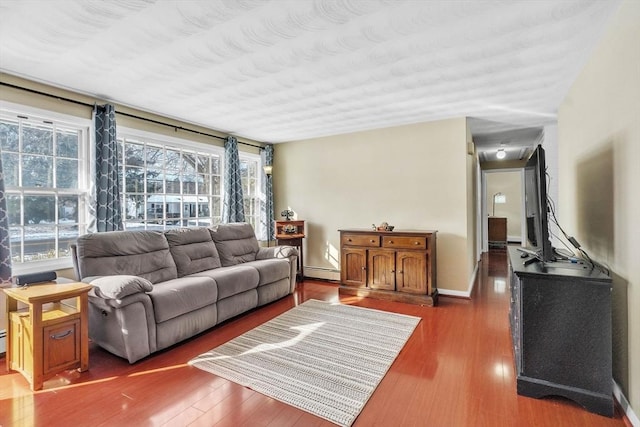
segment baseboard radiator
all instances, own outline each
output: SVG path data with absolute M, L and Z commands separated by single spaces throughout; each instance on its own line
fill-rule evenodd
M 311 266 L 304 266 L 304 273 L 305 277 L 312 278 L 327 280 L 336 281 L 340 281 L 340 270 L 336 270 L 331 268 Z
M 0 330 L 0 355 L 6 353 L 6 334 L 7 336 L 6 330 Z

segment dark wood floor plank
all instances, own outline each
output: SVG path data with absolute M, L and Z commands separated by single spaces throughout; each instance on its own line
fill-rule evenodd
M 189 360 L 269 320 L 308 299 L 317 299 L 418 316 L 422 320 L 355 422 L 354 427 L 395 425 L 410 426 L 566 426 L 611 427 L 625 425 L 619 411 L 612 419 L 593 414 L 572 402 L 559 398 L 533 399 L 517 395 L 508 318 L 509 301 L 506 252 L 497 250 L 483 255 L 471 300 L 441 296 L 437 307 L 428 307 L 349 296 L 339 297 L 337 285 L 308 280 L 298 286 L 295 294 L 224 323 L 211 330 L 132 365 L 92 344 L 90 348 L 90 370 L 83 373 L 69 371 L 46 382 L 43 391 L 31 392 L 25 379 L 18 373 L 6 371 L 4 358 L 0 360 L 0 426 L 18 425 L 47 426 L 53 425 L 130 426 L 239 426 L 300 427 L 333 425 L 325 420 L 188 365 Z

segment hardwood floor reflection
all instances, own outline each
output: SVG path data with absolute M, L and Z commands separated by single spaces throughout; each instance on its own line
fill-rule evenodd
M 590 413 L 570 401 L 559 398 L 533 399 L 517 395 L 508 320 L 509 303 L 506 252 L 498 250 L 484 254 L 471 300 L 440 296 L 439 306 L 433 308 L 354 297 L 339 297 L 337 285 L 306 280 L 294 295 L 232 320 L 188 341 L 132 365 L 96 347 L 91 346 L 89 371 L 83 373 L 69 372 L 45 383 L 45 389 L 34 393 L 20 374 L 6 371 L 4 360 L 0 360 L 0 426 L 6 426 L 130 426 L 331 426 L 329 422 L 238 385 L 187 365 L 188 360 L 249 330 L 308 299 L 326 300 L 419 316 L 422 320 L 356 421 L 355 426 L 624 426 L 620 413 L 611 419 Z

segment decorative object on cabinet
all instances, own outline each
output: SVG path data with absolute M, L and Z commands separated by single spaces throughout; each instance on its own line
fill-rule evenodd
M 291 220 L 291 216 L 292 218 L 294 214 L 294 212 L 288 209 L 281 212 L 281 216 L 285 218 L 287 221 Z
M 375 231 L 393 231 L 394 227 L 393 225 L 388 225 L 388 223 L 386 222 L 382 222 L 381 224 L 377 226 L 374 224 L 372 224 L 372 229 Z
M 297 277 L 300 281 L 304 279 L 304 265 L 303 244 L 303 240 L 305 237 L 305 220 L 294 220 L 288 219 L 286 220 L 275 221 L 276 229 L 276 239 L 278 245 L 294 246 L 298 248 L 299 252 L 298 262 Z M 283 217 L 285 212 L 294 213 L 291 211 L 283 211 Z
M 572 263 L 568 261 L 528 263 L 529 254 L 519 252 L 517 247 L 508 247 L 511 298 L 509 317 L 514 350 L 518 394 L 536 398 L 548 396 L 561 396 L 576 402 L 592 412 L 611 417 L 614 413 L 612 377 L 612 363 L 611 302 L 612 282 L 609 276 L 582 262 Z
M 341 281 L 340 292 L 344 294 L 369 297 L 432 306 L 437 305 L 438 294 L 436 282 L 437 275 L 436 266 L 436 231 L 380 231 L 357 229 L 340 230 L 341 260 Z
M 3 289 L 7 297 L 6 301 L 8 321 L 6 362 L 7 370 L 17 370 L 28 380 L 33 391 L 42 389 L 44 381 L 63 371 L 77 368 L 80 372 L 88 370 L 89 365 L 88 336 L 88 293 L 92 286 L 84 283 L 60 283 L 51 282 L 43 285 Z M 75 298 L 75 306 L 67 305 L 64 300 Z M 18 302 L 26 304 L 27 309 L 18 309 Z

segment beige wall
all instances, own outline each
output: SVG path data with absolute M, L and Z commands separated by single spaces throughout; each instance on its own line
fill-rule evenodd
M 613 279 L 613 343 L 614 355 L 613 376 L 629 400 L 636 415 L 640 413 L 640 304 L 640 193 L 638 187 L 640 180 L 640 47 L 640 1 L 626 0 L 611 21 L 605 34 L 560 106 L 558 123 L 560 220 L 563 228 L 574 235 L 592 257 L 610 266 Z
M 495 217 L 507 217 L 507 233 L 510 240 L 520 240 L 522 232 L 522 186 L 521 171 L 507 171 L 503 172 L 494 172 L 486 173 L 486 200 L 487 212 L 491 217 L 493 206 L 493 195 L 500 192 L 506 196 L 506 203 L 502 204 L 495 204 Z
M 274 188 L 276 217 L 285 207 L 294 210 L 298 219 L 307 221 L 307 234 L 305 251 L 305 274 L 314 277 L 323 277 L 322 269 L 328 269 L 332 279 L 339 279 L 339 228 L 367 228 L 385 221 L 399 229 L 438 229 L 438 288 L 466 292 L 474 265 L 473 242 L 469 243 L 470 237 L 468 195 L 468 174 L 473 162 L 468 159 L 466 144 L 467 137 L 466 118 L 453 119 L 280 144 L 275 145 L 274 166 Z

